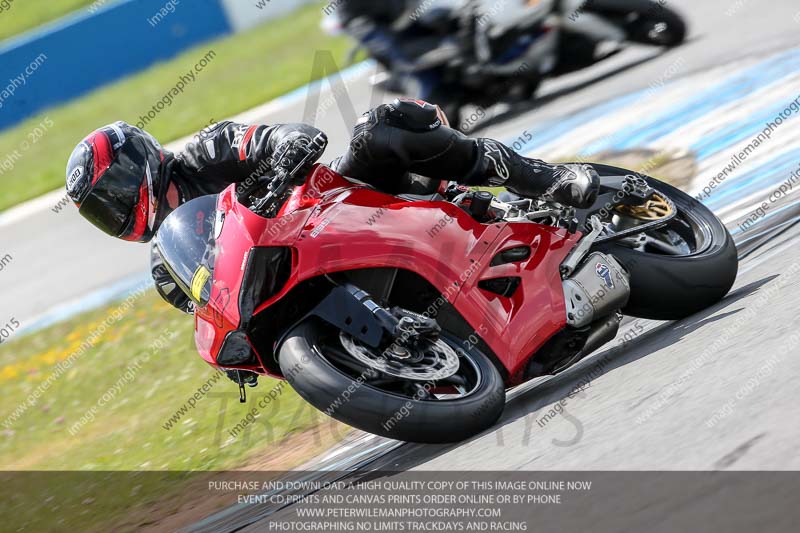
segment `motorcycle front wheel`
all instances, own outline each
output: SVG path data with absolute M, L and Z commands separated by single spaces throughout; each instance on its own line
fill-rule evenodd
M 398 440 L 425 443 L 442 443 L 462 441 L 491 427 L 499 419 L 505 404 L 505 388 L 501 376 L 490 360 L 474 346 L 444 333 L 430 347 L 429 353 L 409 354 L 401 359 L 388 358 L 319 319 L 310 319 L 297 326 L 288 334 L 279 351 L 279 363 L 284 376 L 299 395 L 322 412 L 342 422 L 367 432 Z

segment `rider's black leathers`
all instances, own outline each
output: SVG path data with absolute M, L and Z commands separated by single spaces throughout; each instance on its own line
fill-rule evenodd
M 406 192 L 415 182 L 411 173 L 438 180 L 451 180 L 468 185 L 503 186 L 524 197 L 544 196 L 559 202 L 578 207 L 593 203 L 599 181 L 593 170 L 580 165 L 552 165 L 540 160 L 525 158 L 498 141 L 486 138 L 474 139 L 441 124 L 431 106 L 422 106 L 414 101 L 396 101 L 389 105 L 382 105 L 364 114 L 357 123 L 349 149 L 343 157 L 333 163 L 333 168 L 340 173 L 369 183 L 390 193 Z
M 255 179 L 268 173 L 273 164 L 272 158 L 279 144 L 299 133 L 311 139 L 320 131 L 306 124 L 258 125 L 248 126 L 227 121 L 215 124 L 203 130 L 190 142 L 186 145 L 185 150 L 174 158 L 169 174 L 171 182 L 176 185 L 182 202 L 204 195 L 218 193 L 232 183 L 245 182 L 249 177 Z
M 395 87 L 394 92 L 403 92 L 406 77 L 410 76 L 416 79 L 419 86 L 418 93 L 422 99 L 432 100 L 438 98 L 444 102 L 438 90 L 441 84 L 441 70 L 437 67 L 421 70 L 414 66 L 418 58 L 424 54 L 440 47 L 452 32 L 454 20 L 450 9 L 400 0 L 387 0 L 379 2 L 372 0 L 344 0 L 337 13 L 347 33 L 369 52 L 370 56 L 391 73 L 389 86 Z
M 408 7 L 408 0 L 383 0 L 379 2 L 372 0 L 342 0 L 337 9 L 340 17 L 345 24 L 359 17 L 363 17 L 382 24 L 391 24 L 404 14 Z
M 522 196 L 545 196 L 562 203 L 578 206 L 593 202 L 596 195 L 597 177 L 590 169 L 575 165 L 551 165 L 539 160 L 524 158 L 500 142 L 489 139 L 472 139 L 444 125 L 436 107 L 419 101 L 396 101 L 392 104 L 379 106 L 363 115 L 357 124 L 348 151 L 330 166 L 340 174 L 365 182 L 389 193 L 413 192 L 418 193 L 432 192 L 439 180 L 451 180 L 468 185 L 501 185 Z M 165 177 L 177 186 L 179 204 L 203 195 L 219 193 L 231 183 L 238 183 L 269 174 L 277 147 L 286 143 L 309 140 L 321 132 L 312 126 L 301 124 L 266 126 L 252 126 L 223 122 L 202 130 L 181 154 L 167 156 Z M 153 274 L 162 297 L 180 309 L 191 311 L 191 305 L 179 290 L 175 290 L 159 261 L 158 254 L 153 254 Z

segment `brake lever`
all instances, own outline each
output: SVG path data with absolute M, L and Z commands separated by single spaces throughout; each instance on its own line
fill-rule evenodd
M 276 201 L 280 197 L 286 192 L 291 181 L 289 172 L 278 170 L 272 176 L 269 180 L 266 193 L 260 197 L 251 197 L 251 210 L 255 213 L 262 216 L 269 217 Z
M 306 148 L 306 153 L 302 160 L 292 169 L 288 171 L 278 165 L 276 161 L 271 161 L 271 166 L 276 169 L 272 177 L 267 185 L 267 191 L 265 195 L 259 198 L 252 198 L 251 209 L 254 213 L 267 217 L 271 217 L 293 181 L 309 166 L 309 162 L 313 164 L 318 153 L 324 150 L 327 145 L 327 141 L 324 135 L 320 133 L 313 138 L 310 146 Z

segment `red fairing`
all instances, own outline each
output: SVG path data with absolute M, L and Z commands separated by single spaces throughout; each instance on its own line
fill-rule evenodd
M 265 219 L 255 214 L 237 202 L 235 195 L 235 185 L 231 185 L 219 196 L 218 209 L 226 214 L 222 232 L 217 240 L 218 251 L 214 269 L 214 278 L 209 305 L 196 311 L 196 344 L 203 359 L 216 366 L 216 357 L 227 334 L 238 328 L 240 321 L 238 300 L 250 250 L 256 246 L 284 246 L 293 247 L 306 221 L 311 214 L 313 206 L 327 186 L 352 186 L 346 180 L 326 167 L 318 166 L 308 179 L 305 185 L 296 189 L 275 219 Z M 272 300 L 278 300 L 300 281 L 294 273 L 282 292 Z M 257 371 L 264 372 L 264 368 L 252 368 Z
M 410 202 L 348 181 L 326 167 L 317 165 L 305 185 L 297 189 L 275 219 L 263 219 L 236 203 L 232 186 L 220 196 L 218 207 L 227 214 L 220 239 L 210 305 L 197 312 L 197 346 L 205 360 L 213 364 L 226 334 L 240 324 L 237 302 L 249 250 L 255 246 L 286 246 L 294 249 L 291 278 L 281 292 L 258 308 L 256 313 L 266 310 L 301 281 L 326 273 L 367 268 L 392 267 L 413 271 L 431 283 L 485 341 L 508 371 L 510 384 L 521 382 L 527 360 L 552 336 L 566 326 L 566 313 L 559 267 L 581 236 L 560 229 L 529 223 L 480 224 L 457 206 L 446 202 Z M 477 287 L 479 281 L 506 276 L 521 277 L 521 285 L 510 299 Z M 501 251 L 524 245 L 532 246 L 530 259 L 518 263 L 490 266 L 491 259 Z
M 466 281 L 456 301 L 456 308 L 475 329 L 499 357 L 509 372 L 512 384 L 522 383 L 526 364 L 531 356 L 553 335 L 566 326 L 566 309 L 559 267 L 579 239 L 581 235 L 570 235 L 566 230 L 528 223 L 505 223 L 483 260 L 486 264 L 499 252 L 528 244 L 532 250 L 530 258 L 526 261 L 495 266 L 482 269 Z M 510 299 L 477 287 L 479 281 L 508 276 L 520 277 L 522 281 Z

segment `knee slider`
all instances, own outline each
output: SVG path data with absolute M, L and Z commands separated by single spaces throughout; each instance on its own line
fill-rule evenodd
M 390 125 L 404 130 L 416 132 L 426 132 L 435 130 L 446 124 L 446 120 L 440 108 L 433 104 L 420 100 L 396 99 L 392 104 L 384 105 L 382 114 L 386 122 Z

